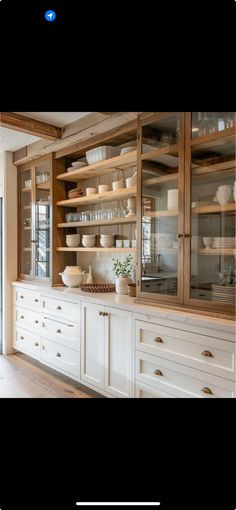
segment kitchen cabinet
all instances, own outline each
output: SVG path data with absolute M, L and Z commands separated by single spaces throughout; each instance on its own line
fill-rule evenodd
M 92 303 L 82 302 L 82 323 L 81 346 L 81 379 L 117 397 L 129 397 L 133 396 L 133 365 L 132 324 L 132 314 L 124 310 L 108 307 L 101 306 Z
M 235 266 L 236 251 L 235 246 L 236 225 L 235 218 L 236 205 L 235 162 L 235 112 L 161 112 L 159 113 L 144 113 L 139 116 L 138 125 L 138 182 L 137 186 L 138 206 L 137 224 L 138 232 L 138 249 L 137 296 L 139 302 L 152 302 L 162 306 L 164 305 L 229 318 L 233 318 L 235 309 L 235 283 L 236 279 Z

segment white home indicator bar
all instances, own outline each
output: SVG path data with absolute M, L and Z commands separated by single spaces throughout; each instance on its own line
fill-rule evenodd
M 76 505 L 79 506 L 160 506 L 160 502 L 76 502 Z

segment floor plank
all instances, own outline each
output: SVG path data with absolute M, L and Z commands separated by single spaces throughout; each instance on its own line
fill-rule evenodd
M 57 372 L 50 368 L 45 366 L 23 354 L 17 353 L 5 356 L 0 354 L 0 398 L 104 398 L 103 396 L 73 380 Z

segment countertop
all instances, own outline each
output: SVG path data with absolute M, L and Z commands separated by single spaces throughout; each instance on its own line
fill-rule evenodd
M 126 295 L 119 295 L 116 293 L 89 293 L 81 291 L 79 288 L 70 288 L 62 286 L 54 287 L 50 287 L 46 285 L 36 283 L 20 281 L 12 282 L 12 286 L 25 287 L 29 289 L 41 291 L 40 292 L 44 295 L 72 301 L 72 302 L 85 301 L 96 303 L 105 306 L 118 308 L 140 314 L 145 314 L 148 321 L 151 317 L 168 320 L 174 322 L 173 326 L 174 328 L 177 322 L 194 326 L 228 332 L 232 335 L 235 333 L 235 324 L 233 320 L 212 317 L 189 312 L 170 309 L 156 306 L 152 306 L 148 304 L 140 304 L 135 302 L 136 298 L 133 298 Z

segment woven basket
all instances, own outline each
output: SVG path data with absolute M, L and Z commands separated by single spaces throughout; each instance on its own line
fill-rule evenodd
M 115 284 L 101 284 L 96 283 L 92 284 L 81 284 L 79 287 L 82 291 L 87 292 L 100 293 L 111 292 L 115 292 Z

